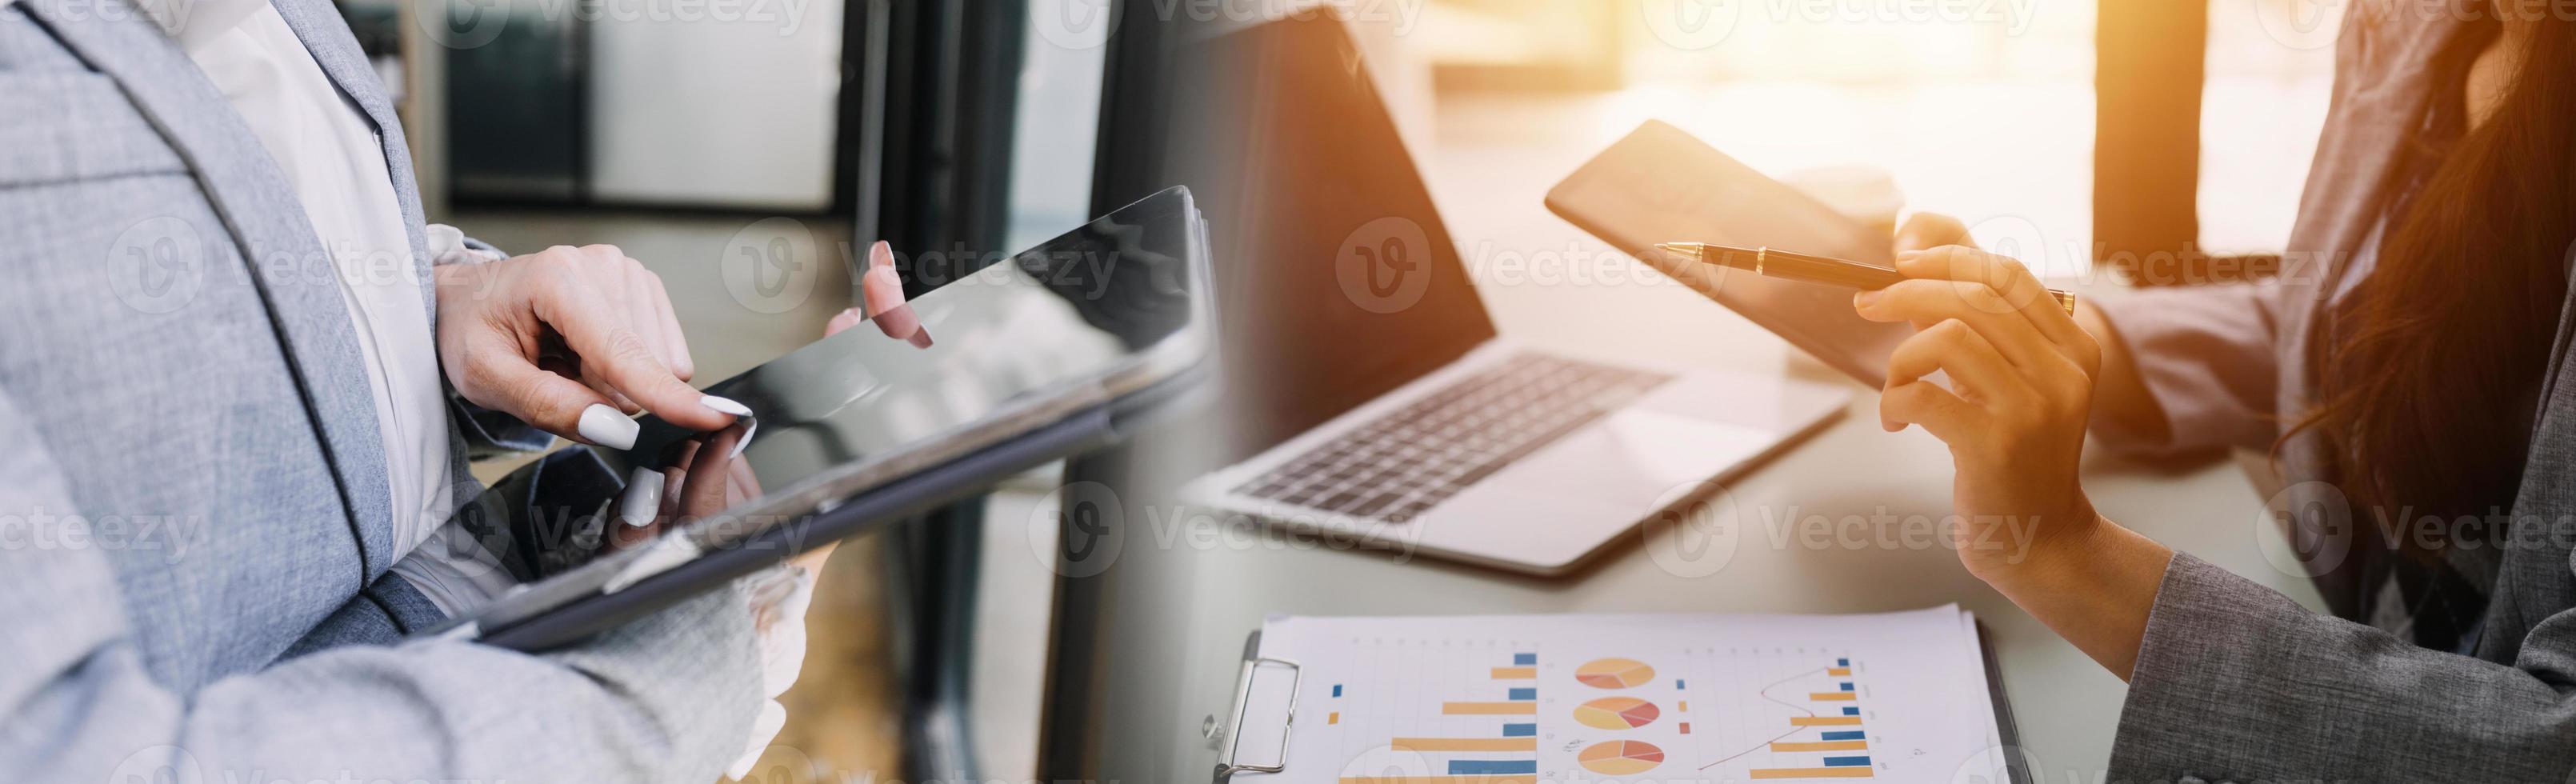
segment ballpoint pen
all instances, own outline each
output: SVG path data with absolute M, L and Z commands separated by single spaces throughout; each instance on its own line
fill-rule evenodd
M 1658 243 L 1657 249 L 1691 261 L 1750 271 L 1761 276 L 1866 290 L 1882 289 L 1906 279 L 1904 275 L 1893 269 L 1861 262 L 1780 251 L 1767 248 L 1750 249 L 1694 242 Z M 2075 311 L 2076 295 L 2049 288 L 2048 292 L 2071 316 Z

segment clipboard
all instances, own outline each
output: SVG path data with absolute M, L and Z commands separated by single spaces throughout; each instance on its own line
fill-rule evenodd
M 1212 784 L 1229 784 L 1237 773 L 1287 773 L 1290 746 L 1294 741 L 1297 695 L 1303 682 L 1303 665 L 1294 660 L 1260 655 L 1262 632 L 1256 629 L 1247 636 L 1230 705 L 1217 729 L 1218 753 Z M 2026 755 L 2018 753 L 2022 747 L 1990 629 L 1983 621 L 1975 622 L 1980 653 L 2009 781 L 2013 784 L 2035 784 Z M 1248 728 L 1260 728 L 1266 738 L 1270 721 L 1277 721 L 1279 744 L 1275 754 L 1264 754 L 1260 760 L 1244 756 L 1242 743 Z M 1283 679 L 1287 697 L 1285 711 L 1255 715 L 1255 695 L 1260 689 L 1281 687 Z M 1249 724 L 1252 719 L 1262 720 L 1260 725 Z

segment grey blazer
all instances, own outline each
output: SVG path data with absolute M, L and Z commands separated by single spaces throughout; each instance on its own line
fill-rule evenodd
M 2565 782 L 2576 769 L 2576 498 L 2576 356 L 2570 353 L 2576 298 L 2560 321 L 2508 536 L 2468 541 L 2453 557 L 2496 575 L 2466 654 L 2427 649 L 2363 623 L 2314 613 L 2273 591 L 2185 554 L 2170 562 L 2149 620 L 2114 745 L 2109 781 L 2394 781 Z M 2309 180 L 2283 281 L 2266 284 L 2155 290 L 2104 305 L 2171 420 L 2171 441 L 2150 443 L 2141 435 L 2096 427 L 2097 439 L 2114 448 L 2149 453 L 2226 446 L 2266 450 L 2311 396 L 2302 358 L 2320 304 L 2366 270 L 2387 195 L 2410 176 L 2400 169 L 2434 102 L 2452 94 L 2431 66 L 2465 39 L 2465 20 L 2488 0 L 2355 0 L 2343 27 L 2333 104 Z M 2337 611 L 2356 615 L 2372 605 L 2355 566 L 2388 550 L 2370 517 L 2334 487 L 2320 443 L 2296 437 L 2282 447 L 2281 466 L 2292 484 L 2275 500 L 2304 513 L 2291 531 L 2299 562 Z
M 749 618 L 740 596 L 721 592 L 658 614 L 575 650 L 535 657 L 462 642 L 400 642 L 437 613 L 389 569 L 394 559 L 384 458 L 360 351 L 333 269 L 290 186 L 252 133 L 185 55 L 129 0 L 21 0 L 0 8 L 0 780 L 34 782 L 347 780 L 712 781 L 741 749 L 762 696 Z M 350 33 L 326 0 L 273 0 L 334 82 L 377 126 L 424 277 L 428 274 L 422 220 L 401 129 Z

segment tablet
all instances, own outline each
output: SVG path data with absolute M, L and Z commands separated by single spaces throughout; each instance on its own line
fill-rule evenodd
M 1669 124 L 1651 120 L 1588 162 L 1549 191 L 1545 202 L 1551 211 L 1589 233 L 1771 331 L 1830 366 L 1876 388 L 1885 384 L 1887 362 L 1897 344 L 1914 333 L 1909 325 L 1871 322 L 1855 314 L 1849 289 L 1763 277 L 1750 272 L 1690 262 L 1654 249 L 1656 243 L 1694 241 L 1745 247 L 1761 247 L 1887 265 L 1892 263 L 1892 240 L 1784 184 L 1767 177 Z
M 632 449 L 577 448 L 558 451 L 496 485 L 458 511 L 459 523 L 522 585 L 492 603 L 425 634 L 467 637 L 530 651 L 560 645 L 825 544 L 975 492 L 1008 475 L 1107 443 L 1123 425 L 1195 383 L 1213 345 L 1204 224 L 1187 190 L 1174 187 L 1012 257 L 954 261 L 948 269 L 972 270 L 888 313 L 705 389 L 743 404 L 753 412 L 719 433 L 693 433 L 648 416 Z M 646 526 L 620 523 L 626 481 L 641 469 L 666 487 Z

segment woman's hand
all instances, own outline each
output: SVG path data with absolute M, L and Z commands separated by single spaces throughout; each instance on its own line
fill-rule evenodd
M 1895 349 L 1881 401 L 1882 424 L 1891 432 L 1918 424 L 1949 445 L 1955 465 L 1954 498 L 1961 558 L 1966 567 L 2124 680 L 2132 671 L 2171 550 L 2099 516 L 2079 486 L 2078 466 L 2103 354 L 2100 346 L 2019 262 L 1971 248 L 1952 245 L 1901 253 L 1896 267 L 1909 279 L 1883 290 L 1855 295 L 1855 308 L 1875 322 L 1913 322 L 1921 331 Z M 1906 227 L 1917 241 L 1965 238 L 1936 220 Z M 1948 389 L 1924 378 L 1937 370 L 1948 376 Z
M 454 264 L 437 267 L 437 348 L 447 379 L 467 401 L 511 415 L 561 437 L 622 449 L 631 447 L 639 427 L 628 416 L 646 410 L 680 427 L 703 432 L 723 429 L 734 417 L 709 405 L 687 382 L 695 369 L 659 277 L 611 245 L 578 247 L 562 247 L 484 264 Z
M 916 346 L 926 347 L 917 314 L 902 306 L 906 304 L 904 289 L 889 244 L 879 240 L 870 247 L 868 269 L 860 276 L 863 305 L 847 309 L 828 320 L 824 332 L 826 337 L 837 334 L 868 319 L 874 319 L 881 332 L 890 338 L 913 341 Z
M 2087 333 L 2096 339 L 2100 358 L 2095 376 L 2094 421 L 2117 427 L 2132 438 L 2148 443 L 2163 443 L 2171 439 L 2166 418 L 2160 404 L 2146 386 L 2133 357 L 2106 314 L 2089 300 L 2079 301 L 2073 320 Z M 1955 217 L 1931 213 L 1918 213 L 1910 217 L 1896 235 L 1895 250 L 1899 254 L 1953 245 L 1976 248 L 1967 227 Z
M 1921 331 L 1894 350 L 1880 404 L 1883 427 L 1893 432 L 1918 424 L 1949 445 L 1957 468 L 1954 493 L 1963 562 L 1983 578 L 2022 562 L 2041 538 L 2081 538 L 2099 522 L 2079 485 L 2077 473 L 2101 350 L 2021 263 L 1962 245 L 1901 254 L 1897 266 L 1910 280 L 1854 297 L 1859 314 L 1873 321 L 1914 323 Z M 1926 378 L 1936 372 L 1946 373 L 1948 387 Z

